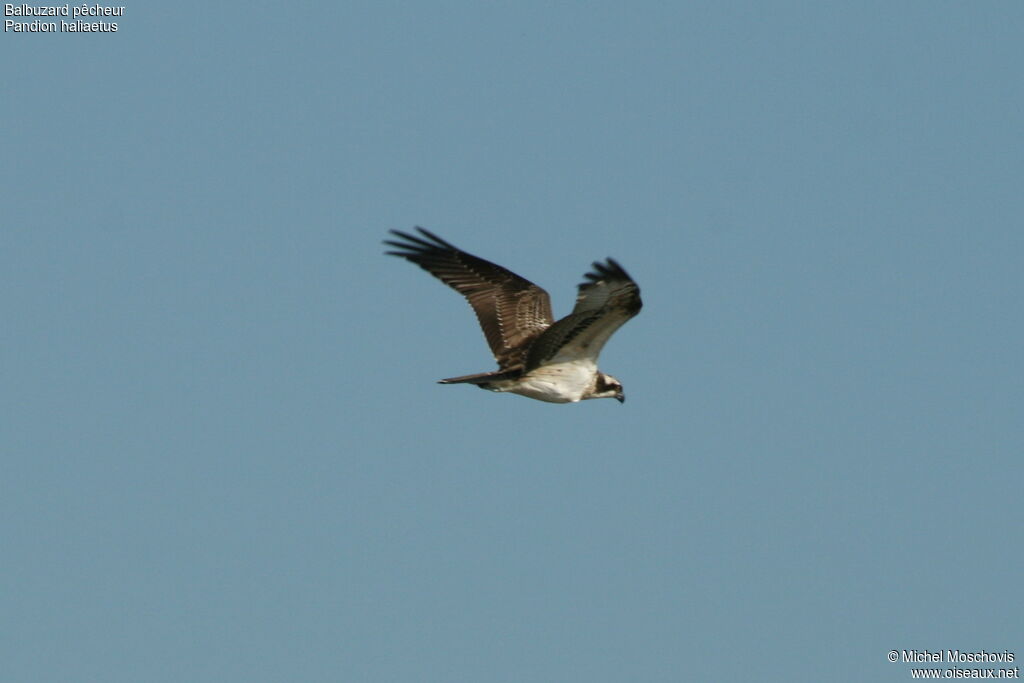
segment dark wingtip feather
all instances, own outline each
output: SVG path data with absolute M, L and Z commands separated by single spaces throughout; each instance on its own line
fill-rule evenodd
M 593 262 L 592 267 L 592 271 L 585 274 L 584 276 L 589 282 L 581 283 L 580 287 L 590 286 L 607 278 L 628 281 L 633 281 L 627 272 L 622 267 L 619 263 L 609 256 L 604 263 L 597 261 Z
M 420 226 L 416 226 L 415 229 L 438 245 L 453 251 L 459 251 L 455 246 L 441 238 L 434 233 Z
M 422 237 L 411 233 L 395 229 L 388 230 L 390 233 L 405 241 L 383 240 L 384 244 L 405 250 L 404 252 L 384 252 L 387 254 L 406 258 L 440 251 L 455 252 L 459 251 L 455 246 L 447 242 L 425 228 L 417 226 L 414 228 L 421 233 Z
M 629 277 L 625 270 L 617 261 L 610 257 L 605 260 L 613 267 L 613 269 L 625 276 Z

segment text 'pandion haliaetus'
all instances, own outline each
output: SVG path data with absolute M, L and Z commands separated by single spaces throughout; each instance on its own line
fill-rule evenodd
M 548 402 L 567 403 L 596 398 L 614 398 L 624 402 L 623 387 L 617 379 L 598 370 L 597 359 L 605 343 L 616 330 L 639 312 L 642 306 L 639 288 L 619 264 L 609 258 L 604 263 L 593 262 L 593 271 L 584 275 L 588 281 L 579 285 L 575 307 L 569 315 L 555 322 L 552 317 L 549 295 L 545 290 L 504 268 L 465 252 L 422 228 L 417 228 L 422 236 L 391 230 L 401 241 L 384 241 L 400 250 L 386 252 L 415 263 L 464 296 L 474 310 L 499 367 L 497 371 L 439 380 L 444 384 L 469 383 L 492 391 L 513 393 Z

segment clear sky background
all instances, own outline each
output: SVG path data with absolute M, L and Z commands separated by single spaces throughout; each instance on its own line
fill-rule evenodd
M 1024 4 L 1019 2 L 521 3 L 379 2 L 128 3 L 116 34 L 3 34 L 0 235 L 0 534 L 0 679 L 14 681 L 907 681 L 911 665 L 886 661 L 889 649 L 1009 650 L 1024 660 L 1022 506 L 1024 225 Z M 484 340 L 463 300 L 411 264 L 382 255 L 386 230 L 421 225 L 548 288 L 560 316 L 592 260 L 615 256 L 641 284 L 646 307 L 606 347 L 600 366 L 623 381 L 629 400 L 553 405 L 434 381 L 494 368 Z

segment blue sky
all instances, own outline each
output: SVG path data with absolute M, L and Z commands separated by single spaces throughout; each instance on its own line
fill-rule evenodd
M 1021 468 L 1024 380 L 1021 367 L 1024 6 L 1016 2 L 712 3 L 219 3 L 128 4 L 115 34 L 3 34 L 3 228 L 0 232 L 0 375 L 0 531 L 4 556 L 0 656 L 11 681 L 456 681 L 907 680 L 911 665 L 885 661 L 889 649 L 1024 651 Z M 416 267 L 382 255 L 387 229 L 420 225 L 549 289 L 556 314 L 566 314 L 589 262 L 612 255 L 641 283 L 646 308 L 606 346 L 600 365 L 623 382 L 629 399 L 558 406 L 434 381 L 494 367 L 468 306 Z

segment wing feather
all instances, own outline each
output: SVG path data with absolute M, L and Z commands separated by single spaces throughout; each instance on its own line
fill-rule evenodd
M 398 249 L 386 253 L 404 258 L 419 266 L 464 296 L 474 310 L 489 345 L 501 369 L 523 364 L 529 343 L 553 323 L 549 296 L 546 291 L 529 281 L 502 267 L 463 251 L 423 228 L 417 227 L 420 236 L 396 230 L 389 231 L 404 241 L 388 240 L 384 243 Z
M 642 307 L 639 288 L 635 282 L 617 262 L 610 258 L 605 263 L 594 262 L 592 271 L 584 275 L 587 281 L 579 285 L 575 307 L 570 314 L 548 327 L 532 345 L 526 363 L 527 370 L 558 361 L 585 358 L 596 361 L 603 347 L 613 333 L 631 318 L 638 314 Z

